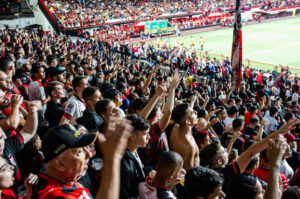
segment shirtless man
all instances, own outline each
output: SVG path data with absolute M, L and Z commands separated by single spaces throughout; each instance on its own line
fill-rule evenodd
M 176 123 L 171 132 L 170 141 L 170 146 L 172 150 L 178 153 L 182 156 L 184 160 L 184 164 L 183 166 L 186 171 L 193 167 L 199 166 L 200 162 L 199 155 L 199 149 L 191 133 L 191 129 L 196 125 L 198 120 L 196 111 L 194 111 L 190 105 L 186 103 L 183 103 L 174 108 L 172 115 L 173 119 Z

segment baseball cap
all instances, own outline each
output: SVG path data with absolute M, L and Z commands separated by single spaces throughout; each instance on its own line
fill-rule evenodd
M 196 131 L 194 135 L 194 138 L 197 143 L 201 142 L 205 137 L 209 135 L 208 131 Z
M 239 110 L 237 106 L 231 106 L 233 107 L 229 108 L 228 113 L 230 115 L 234 115 L 234 114 L 239 112 Z
M 187 99 L 188 98 L 192 96 L 196 94 L 192 91 L 188 91 L 185 95 Z
M 73 148 L 78 148 L 87 146 L 93 143 L 96 139 L 96 134 L 92 133 L 88 133 L 88 132 L 83 126 L 79 125 L 76 125 L 66 124 L 64 125 L 58 126 L 51 129 L 45 134 L 42 140 L 42 146 L 41 151 L 43 152 L 44 156 L 44 162 L 46 163 L 53 159 L 68 149 Z
M 18 60 L 16 64 L 17 68 L 18 69 L 19 69 L 25 64 L 29 63 L 29 60 L 28 59 L 24 59 L 22 58 Z
M 287 133 L 285 134 L 284 135 L 284 136 L 287 142 L 288 143 L 292 142 L 296 140 L 295 136 L 291 133 Z
M 63 67 L 59 66 L 60 67 L 50 67 L 49 69 L 49 73 L 51 77 L 55 76 L 59 74 L 65 73 L 66 71 L 67 70 Z

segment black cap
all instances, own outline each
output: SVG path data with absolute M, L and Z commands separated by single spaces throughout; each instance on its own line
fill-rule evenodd
M 186 98 L 188 98 L 196 94 L 192 91 L 188 91 L 185 95 Z
M 96 139 L 96 134 L 92 133 L 88 133 L 88 132 L 83 126 L 79 125 L 74 125 L 66 124 L 64 125 L 58 126 L 51 129 L 45 134 L 42 140 L 42 146 L 41 151 L 43 152 L 44 156 L 44 162 L 46 163 L 53 159 L 68 149 L 73 148 L 78 148 L 87 146 L 93 143 Z
M 49 69 L 49 73 L 51 77 L 53 77 L 59 74 L 65 73 L 66 71 L 67 70 L 63 67 L 59 66 L 60 67 L 50 67 Z
M 234 115 L 234 114 L 239 112 L 239 110 L 237 106 L 233 106 L 230 108 L 229 109 L 227 113 L 230 115 Z

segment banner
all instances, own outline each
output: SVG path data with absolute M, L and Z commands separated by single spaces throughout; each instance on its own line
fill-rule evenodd
M 233 37 L 232 52 L 231 56 L 232 76 L 232 83 L 233 87 L 237 90 L 239 89 L 241 83 L 242 73 L 242 33 L 241 14 L 241 9 L 240 0 L 236 0 L 235 20 L 234 25 Z

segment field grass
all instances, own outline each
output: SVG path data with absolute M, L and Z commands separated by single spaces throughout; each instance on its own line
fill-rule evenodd
M 282 20 L 244 26 L 243 27 L 243 59 L 247 59 L 274 64 L 280 64 L 284 66 L 288 65 L 289 66 L 299 68 L 291 71 L 300 73 L 300 17 L 293 17 L 295 18 L 282 19 Z M 195 48 L 199 50 L 200 36 L 202 36 L 205 41 L 204 50 L 216 54 L 222 54 L 226 56 L 230 56 L 233 36 L 233 27 L 224 29 L 199 33 L 184 35 L 184 45 L 190 48 L 191 36 L 195 42 Z M 263 69 L 273 69 L 273 65 L 255 63 L 251 61 L 251 66 Z M 167 39 L 170 45 L 175 45 L 176 40 L 180 37 L 171 37 Z

